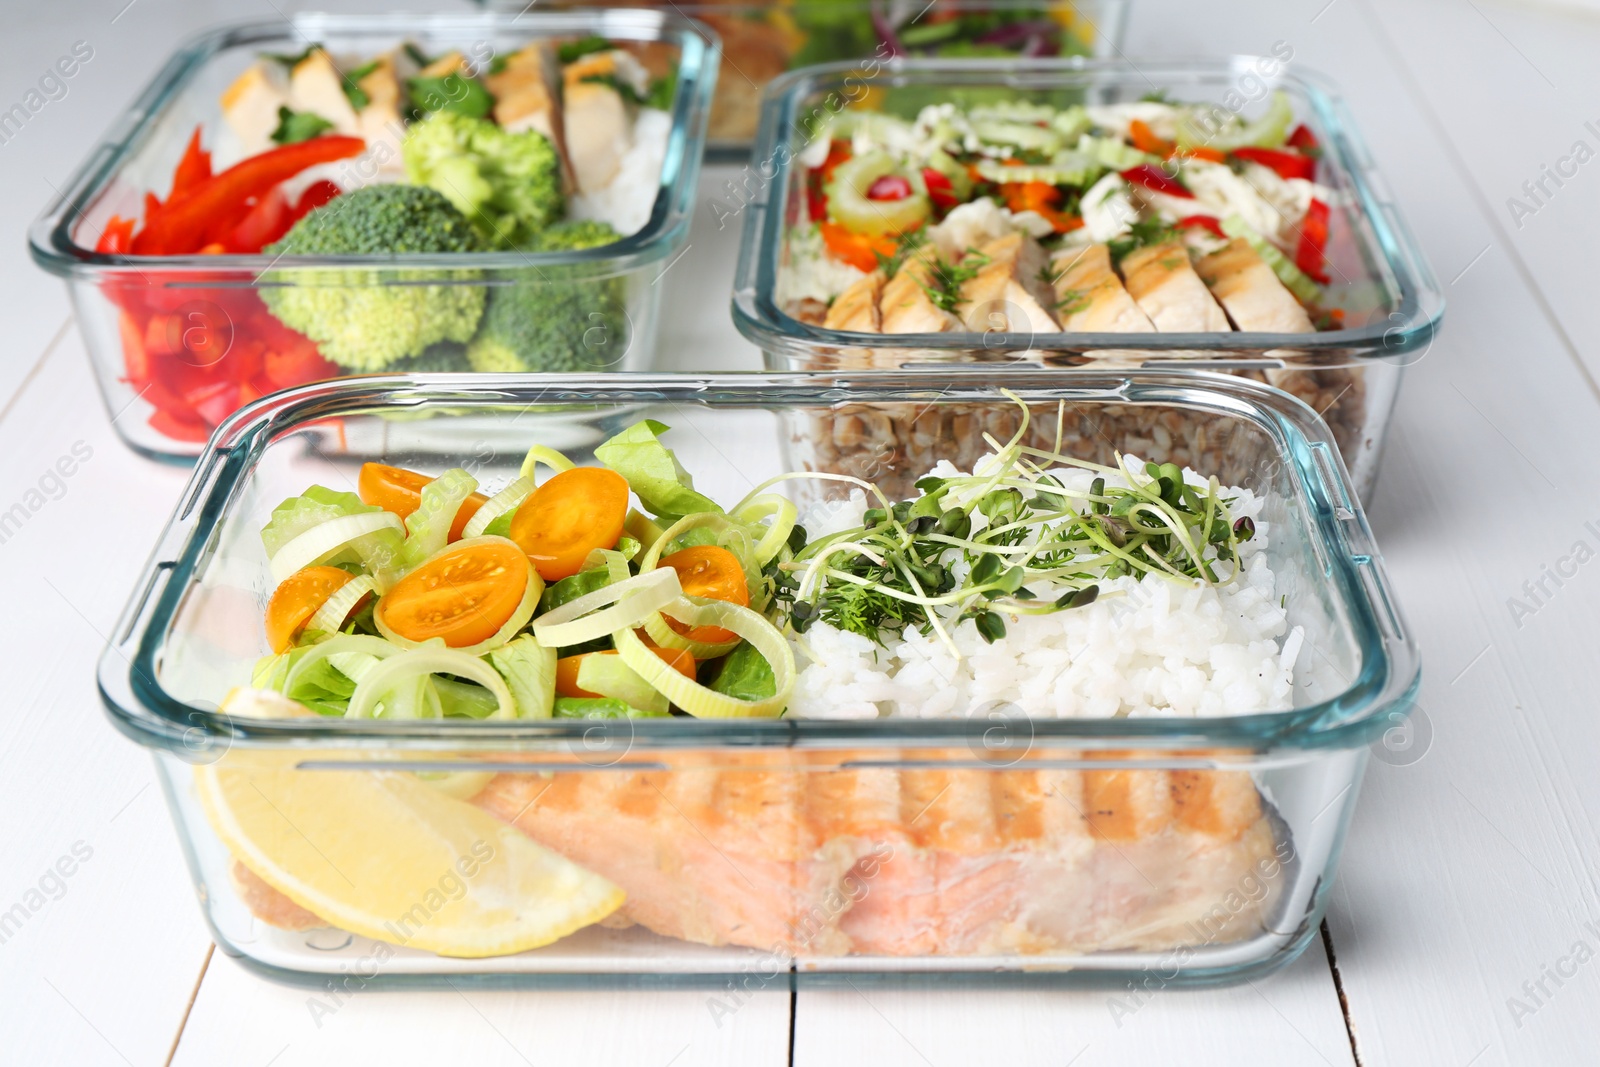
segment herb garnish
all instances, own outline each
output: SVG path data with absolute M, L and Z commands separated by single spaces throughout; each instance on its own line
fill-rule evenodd
M 1129 235 L 1107 242 L 1114 264 L 1120 265 L 1127 254 L 1140 248 L 1164 242 L 1176 237 L 1176 229 L 1156 218 L 1132 222 Z
M 313 112 L 295 112 L 285 106 L 280 106 L 278 110 L 278 125 L 269 138 L 276 144 L 284 145 L 297 143 L 311 139 L 332 128 L 334 124 Z
M 614 48 L 611 42 L 597 35 L 591 35 L 586 37 L 558 45 L 557 53 L 559 61 L 564 65 L 569 64 L 587 55 L 608 51 Z
M 376 70 L 382 60 L 375 59 L 343 75 L 341 81 L 341 87 L 353 110 L 359 113 L 371 103 L 370 95 L 357 84 Z
M 878 266 L 886 278 L 892 278 L 897 275 L 908 257 L 914 252 L 925 245 L 927 241 L 926 231 L 920 228 L 901 235 L 894 252 L 888 255 L 874 251 Z
M 991 257 L 969 247 L 964 257 L 957 262 L 948 261 L 936 255 L 929 265 L 929 282 L 919 283 L 931 302 L 941 309 L 952 314 L 961 301 L 961 289 L 964 284 L 977 276 L 981 269 L 991 263 Z

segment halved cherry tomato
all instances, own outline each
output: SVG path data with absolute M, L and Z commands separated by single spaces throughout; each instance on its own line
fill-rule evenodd
M 437 637 L 453 648 L 469 647 L 491 638 L 510 619 L 526 593 L 532 565 L 524 553 L 513 545 L 493 539 L 447 548 L 401 579 L 380 600 L 376 609 L 387 626 L 402 637 L 419 642 Z
M 409 517 L 421 505 L 421 490 L 435 479 L 429 476 L 405 469 L 370 462 L 363 465 L 358 478 L 358 494 L 364 503 L 390 511 L 403 519 Z M 462 503 L 452 523 L 447 541 L 459 540 L 464 526 L 487 500 L 483 494 L 473 493 Z
M 1196 214 L 1180 218 L 1176 223 L 1176 227 L 1180 229 L 1193 227 L 1205 229 L 1219 238 L 1226 239 L 1226 235 L 1218 219 L 1209 215 Z
M 555 581 L 577 573 L 591 550 L 613 548 L 621 535 L 628 508 L 630 490 L 626 478 L 607 468 L 579 467 L 560 473 L 538 487 L 518 508 L 511 522 L 510 536 L 525 552 L 545 581 Z
M 1174 177 L 1168 174 L 1160 167 L 1147 163 L 1121 171 L 1119 175 L 1132 184 L 1163 194 L 1185 199 L 1193 199 L 1194 195 Z
M 265 615 L 265 629 L 269 645 L 276 654 L 289 649 L 311 619 L 333 593 L 350 581 L 353 576 L 348 572 L 331 566 L 311 566 L 295 572 L 279 585 L 270 598 Z
M 1255 147 L 1242 147 L 1233 150 L 1233 155 L 1237 158 L 1260 164 L 1269 168 L 1285 179 L 1301 178 L 1308 180 L 1313 179 L 1315 172 L 1315 160 L 1298 153 Z
M 883 176 L 873 181 L 866 192 L 867 199 L 877 201 L 896 201 L 906 199 L 912 195 L 912 188 L 909 180 L 901 176 L 892 174 Z
M 1171 153 L 1175 146 L 1173 142 L 1160 138 L 1143 120 L 1133 119 L 1129 125 L 1129 138 L 1135 148 L 1141 151 L 1159 156 L 1164 158 Z
M 873 237 L 855 233 L 836 223 L 823 222 L 818 225 L 826 247 L 833 257 L 868 273 L 878 268 L 878 256 L 891 257 L 899 247 L 891 237 Z
M 661 559 L 659 565 L 676 570 L 684 595 L 728 602 L 747 607 L 749 603 L 749 591 L 743 568 L 737 556 L 721 546 L 703 545 L 683 549 Z M 668 623 L 675 631 L 699 642 L 715 644 L 734 640 L 738 635 L 726 629 L 712 625 L 692 627 L 668 618 Z
M 605 650 L 560 658 L 557 662 L 555 689 L 558 696 L 578 698 L 595 698 L 602 695 L 585 690 L 578 686 L 577 679 L 582 662 L 589 656 L 613 656 L 619 654 L 614 650 Z M 665 649 L 651 645 L 651 651 L 675 670 L 691 680 L 695 679 L 696 664 L 691 654 L 686 650 Z
M 922 169 L 923 179 L 931 202 L 943 211 L 956 207 L 960 202 L 954 191 L 953 183 L 949 176 L 931 167 Z

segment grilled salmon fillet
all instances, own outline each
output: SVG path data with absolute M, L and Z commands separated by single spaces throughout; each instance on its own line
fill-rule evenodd
M 1103 243 L 1059 253 L 1051 263 L 1056 312 L 1060 317 L 1062 331 L 1103 332 L 1152 332 L 1156 329 L 1146 314 L 1129 294 L 1112 266 L 1109 247 Z
M 880 297 L 881 331 L 888 334 L 949 332 L 963 328 L 960 320 L 934 303 L 927 294 L 925 287 L 931 284 L 937 253 L 931 246 L 925 246 L 909 256 L 897 272 L 884 286 Z
M 976 333 L 997 330 L 1012 332 L 1053 333 L 1061 328 L 1046 306 L 1055 302 L 1045 277 L 1047 255 L 1037 241 L 1020 232 L 1013 232 L 987 242 L 963 260 L 965 264 L 976 268 L 976 274 L 962 284 L 960 310 L 965 328 Z
M 1237 237 L 1223 248 L 1200 259 L 1195 265 L 1195 271 L 1208 286 L 1239 330 L 1280 333 L 1314 333 L 1314 327 L 1305 309 L 1246 240 Z
M 1192 266 L 1187 249 L 1181 241 L 1174 240 L 1133 250 L 1124 257 L 1121 267 L 1127 291 L 1146 314 L 1159 332 L 1229 332 L 1232 328 L 1225 314 Z
M 885 282 L 881 272 L 873 271 L 850 285 L 829 307 L 823 322 L 825 328 L 845 331 L 877 333 L 881 331 L 882 317 L 879 308 L 879 301 L 885 287 Z

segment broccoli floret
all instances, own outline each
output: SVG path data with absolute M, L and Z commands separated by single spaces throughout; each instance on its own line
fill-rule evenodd
M 500 372 L 521 371 L 579 372 L 617 369 L 630 346 L 630 321 L 627 314 L 627 282 L 621 278 L 594 279 L 592 268 L 554 265 L 514 272 L 515 284 L 494 288 L 477 336 L 467 346 L 467 357 L 475 370 Z M 615 242 L 620 236 L 604 222 L 581 221 L 559 224 L 542 233 L 529 247 L 530 251 L 562 251 L 597 247 Z
M 379 371 L 440 341 L 466 342 L 472 336 L 485 309 L 486 289 L 475 285 L 407 285 L 394 283 L 440 278 L 439 272 L 357 269 L 305 272 L 289 269 L 274 272 L 273 280 L 293 283 L 260 290 L 267 307 L 281 322 L 315 340 L 323 356 L 351 371 Z M 439 192 L 418 186 L 378 185 L 356 189 L 309 213 L 266 252 L 276 255 L 384 255 L 411 253 L 476 252 L 484 249 L 481 241 L 462 215 Z M 478 271 L 447 271 L 448 279 L 473 279 Z
M 466 357 L 464 345 L 453 342 L 442 342 L 431 346 L 419 355 L 398 361 L 385 368 L 388 373 L 450 373 L 469 372 L 473 369 Z
M 408 180 L 438 190 L 468 218 L 488 245 L 499 248 L 520 246 L 565 214 L 565 199 L 561 190 L 560 159 L 550 141 L 535 129 L 510 134 L 492 121 L 442 110 L 409 127 L 402 149 Z

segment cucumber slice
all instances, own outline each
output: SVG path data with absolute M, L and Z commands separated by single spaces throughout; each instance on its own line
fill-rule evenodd
M 1239 122 L 1237 115 L 1214 106 L 1198 106 L 1189 109 L 1180 116 L 1177 125 L 1177 145 L 1182 148 L 1205 146 L 1224 152 L 1243 147 L 1279 147 L 1284 144 L 1295 117 L 1288 96 L 1280 90 L 1273 93 L 1267 111 L 1253 122 Z
M 1070 151 L 1056 154 L 1049 165 L 1006 166 L 996 161 L 981 159 L 974 168 L 986 180 L 998 183 L 1043 181 L 1053 185 L 1089 186 L 1097 176 L 1107 168 L 1092 158 Z
M 1004 145 L 1052 155 L 1063 147 L 1063 137 L 1053 129 L 1024 122 L 991 119 L 973 122 L 973 131 L 985 143 Z
M 1302 271 L 1281 251 L 1236 215 L 1230 215 L 1221 221 L 1222 230 L 1230 237 L 1245 239 L 1295 297 L 1305 304 L 1315 303 L 1321 296 L 1321 287 Z
M 1159 157 L 1139 150 L 1117 138 L 1105 138 L 1083 135 L 1077 142 L 1076 151 L 1109 169 L 1120 171 L 1145 164 L 1158 164 L 1162 162 Z
M 908 231 L 931 216 L 931 203 L 925 194 L 915 192 L 902 200 L 876 201 L 867 198 L 866 192 L 876 180 L 897 171 L 895 161 L 885 153 L 874 152 L 853 158 L 840 165 L 828 187 L 828 210 L 830 217 L 853 232 L 872 236 L 895 235 Z

